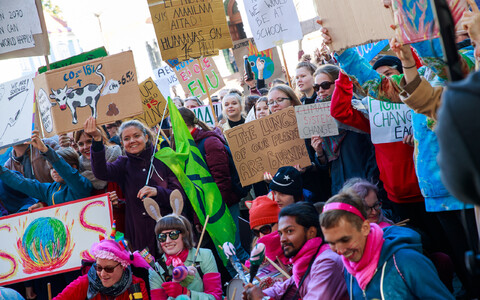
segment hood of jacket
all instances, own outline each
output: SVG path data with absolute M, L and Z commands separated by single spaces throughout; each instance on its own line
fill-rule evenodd
M 221 131 L 217 128 L 213 129 L 215 130 L 210 131 L 206 131 L 200 128 L 195 128 L 197 129 L 193 132 L 192 136 L 194 140 L 197 144 L 202 140 L 208 137 L 214 136 L 218 138 L 221 142 L 225 144 L 225 140 L 224 137 L 217 131 Z
M 405 227 L 395 226 L 390 226 L 386 228 L 385 227 L 383 236 L 384 240 L 378 265 L 381 266 L 387 260 L 396 252 L 400 249 L 411 249 L 422 253 L 422 247 L 421 238 L 419 234 L 415 231 L 411 229 Z

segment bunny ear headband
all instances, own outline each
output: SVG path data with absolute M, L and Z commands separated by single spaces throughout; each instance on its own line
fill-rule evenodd
M 173 211 L 172 216 L 177 216 L 181 215 L 184 206 L 183 197 L 179 190 L 174 190 L 170 195 L 170 204 Z M 151 198 L 145 198 L 143 201 L 146 211 L 152 219 L 153 218 L 157 223 L 162 217 L 159 206 L 156 201 Z

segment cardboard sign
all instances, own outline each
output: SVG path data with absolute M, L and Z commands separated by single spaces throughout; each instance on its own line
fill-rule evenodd
M 302 39 L 303 36 L 302 31 L 293 0 L 267 0 L 263 1 L 251 0 L 245 0 L 244 3 L 249 24 L 258 50 L 261 51 L 278 46 L 291 41 Z
M 2 246 L 0 250 L 0 285 L 12 284 L 18 282 L 75 270 L 81 267 L 81 259 L 85 257 L 92 244 L 99 241 L 99 235 L 109 235 L 112 227 L 112 210 L 108 195 L 103 195 L 65 203 L 36 210 L 32 213 L 26 212 L 7 216 L 0 218 L 0 233 L 2 240 Z
M 264 60 L 265 66 L 263 76 L 268 87 L 268 83 L 277 78 L 284 78 L 282 71 L 282 67 L 277 49 L 276 47 L 259 52 L 255 45 L 254 40 L 250 38 L 239 40 L 234 42 L 233 52 L 238 69 L 240 74 L 244 74 L 244 61 L 243 57 L 247 55 L 256 79 L 258 78 L 258 70 L 256 64 L 258 58 Z
M 193 58 L 197 58 L 218 55 L 219 50 L 233 47 L 227 23 L 224 6 L 222 0 L 196 1 L 174 0 L 156 1 L 158 0 L 148 0 L 149 8 L 162 57 L 164 61 L 171 59 L 181 62 Z
M 97 120 L 97 124 L 100 125 L 138 115 L 143 112 L 137 80 L 136 71 L 131 50 L 122 53 L 77 64 L 55 70 L 51 70 L 37 76 L 34 80 L 38 109 L 40 113 L 45 136 L 49 137 L 54 135 L 73 131 L 83 128 L 84 121 L 90 116 L 94 116 Z
M 1 1 L 0 6 L 0 59 L 6 59 L 30 56 L 48 55 L 50 50 L 49 40 L 44 18 L 41 0 L 18 0 L 16 1 Z
M 404 104 L 384 102 L 368 97 L 368 107 L 370 123 L 372 143 L 376 144 L 387 143 L 402 141 L 405 136 L 412 134 L 412 126 L 411 121 L 412 117 L 411 113 L 411 109 Z
M 318 15 L 323 22 L 323 26 L 328 29 L 333 41 L 332 46 L 332 50 L 337 51 L 364 44 L 378 41 L 394 37 L 395 33 L 389 26 L 395 23 L 390 9 L 386 9 L 378 0 L 314 0 L 316 6 Z
M 167 102 L 156 85 L 154 81 L 150 78 L 149 78 L 139 84 L 139 88 L 142 100 L 143 109 L 143 113 L 133 118 L 143 123 L 149 127 L 154 127 L 162 121 L 162 117 L 165 110 L 165 115 L 163 119 L 167 118 L 169 114 L 168 108 L 166 108 Z
M 6 147 L 22 143 L 28 140 L 30 140 L 33 128 L 34 108 L 34 95 L 33 74 L 14 80 L 0 84 L 0 149 Z
M 211 95 L 225 86 L 223 79 L 220 74 L 214 61 L 210 58 L 204 58 L 200 60 L 191 60 L 181 63 L 174 67 L 175 73 L 184 91 L 192 96 L 196 96 L 201 100 L 206 99 L 207 97 L 206 89 L 204 83 L 201 73 L 201 67 L 205 76 L 209 91 Z
M 300 139 L 294 107 L 289 107 L 269 116 L 240 125 L 224 132 L 224 134 L 228 142 L 242 185 L 244 186 L 261 181 L 265 172 L 269 172 L 275 174 L 280 167 L 285 166 L 293 166 L 299 164 L 301 168 L 311 164 L 304 140 Z
M 379 42 L 366 44 L 354 48 L 359 54 L 367 60 L 370 61 L 377 55 L 388 45 L 389 45 L 389 41 L 388 40 L 384 40 Z
M 82 62 L 90 60 L 97 58 L 104 57 L 108 55 L 106 50 L 105 47 L 100 47 L 93 50 L 76 55 L 63 60 L 51 63 L 50 64 L 50 68 L 51 70 L 60 68 Z M 47 66 L 43 66 L 38 69 L 39 73 L 43 73 L 47 71 Z
M 191 109 L 194 113 L 197 118 L 207 124 L 208 126 L 213 127 L 215 126 L 215 119 L 214 119 L 210 105 L 205 105 L 207 106 L 202 106 L 193 108 Z M 221 112 L 221 103 L 219 102 L 215 102 L 217 103 L 213 103 L 213 105 L 215 112 L 216 116 L 218 117 Z
M 306 105 L 295 106 L 295 110 L 299 133 L 300 138 L 305 139 L 310 138 L 314 135 L 318 135 L 322 137 L 334 136 L 339 134 L 337 123 L 330 113 L 330 106 L 331 102 L 323 102 L 319 103 L 315 103 Z
M 177 85 L 179 82 L 174 71 L 168 64 L 164 66 L 154 70 L 155 82 L 157 85 L 164 98 L 171 96 L 170 93 L 170 87 Z

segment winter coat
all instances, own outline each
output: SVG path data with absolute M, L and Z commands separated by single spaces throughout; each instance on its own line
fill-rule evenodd
M 420 235 L 414 231 L 408 228 L 396 226 L 391 226 L 384 229 L 383 237 L 384 241 L 381 251 L 376 273 L 366 287 L 365 292 L 360 288 L 356 279 L 344 269 L 345 278 L 351 299 L 371 299 L 394 300 L 423 299 L 455 299 L 444 285 L 439 278 L 435 268 L 431 261 L 422 254 L 422 247 Z
M 164 163 L 157 159 L 153 159 L 152 175 L 147 184 L 145 185 L 149 169 L 151 157 L 153 154 L 153 147 L 148 147 L 138 155 L 134 155 L 127 153 L 126 156 L 121 156 L 115 161 L 111 163 L 106 163 L 105 150 L 103 143 L 94 141 L 91 148 L 91 155 L 92 171 L 96 178 L 106 181 L 112 181 L 119 184 L 125 196 L 126 205 L 125 210 L 126 214 L 125 223 L 125 236 L 132 246 L 133 250 L 142 250 L 147 246 L 151 253 L 157 253 L 157 244 L 154 229 L 156 222 L 147 214 L 142 201 L 137 198 L 138 191 L 146 185 L 157 188 L 157 196 L 151 198 L 158 203 L 162 215 L 166 215 L 172 212 L 169 200 L 170 193 L 174 190 L 179 189 L 183 194 L 183 190 L 178 180 L 174 174 Z
M 48 146 L 47 152 L 42 154 L 62 178 L 65 182 L 42 183 L 37 180 L 25 178 L 19 174 L 2 167 L 0 171 L 0 179 L 7 185 L 12 188 L 49 205 L 53 205 L 89 197 L 91 195 L 92 185 L 88 179 L 80 175 L 79 171 L 72 167 L 51 148 Z
M 229 166 L 229 160 L 227 151 L 225 147 L 225 139 L 215 131 L 205 131 L 200 128 L 195 128 L 191 135 L 198 146 L 203 139 L 204 141 L 205 154 L 204 158 L 209 170 L 219 189 L 223 199 L 228 207 L 238 203 L 240 201 L 240 197 L 233 192 L 232 187 L 231 176 Z

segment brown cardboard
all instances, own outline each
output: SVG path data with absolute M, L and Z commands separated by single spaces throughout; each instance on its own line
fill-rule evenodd
M 96 114 L 97 124 L 102 125 L 118 120 L 137 115 L 143 112 L 138 85 L 136 71 L 132 52 L 128 51 L 117 54 L 88 61 L 49 71 L 34 78 L 35 91 L 38 111 L 40 112 L 44 134 L 48 137 L 81 129 L 86 119 L 93 115 L 94 100 L 97 96 Z M 76 110 L 76 119 L 71 112 Z M 77 104 L 81 104 L 75 108 L 70 108 Z
M 391 9 L 386 9 L 379 0 L 314 0 L 318 15 L 323 22 L 323 26 L 328 29 L 333 42 L 332 45 L 332 50 L 339 51 L 348 48 L 372 42 L 393 38 L 396 33 L 389 27 L 395 23 Z
M 133 118 L 143 123 L 149 127 L 153 127 L 160 123 L 165 110 L 165 115 L 163 119 L 167 118 L 169 115 L 169 110 L 164 108 L 167 104 L 166 100 L 163 96 L 155 83 L 151 77 L 139 84 L 139 89 L 142 100 L 143 112 L 139 115 Z
M 171 59 L 178 59 L 178 61 L 185 61 L 191 58 L 197 58 L 217 55 L 220 49 L 232 48 L 232 42 L 227 24 L 223 1 L 219 0 L 197 1 L 173 0 L 157 1 L 159 0 L 148 0 L 149 7 L 161 54 L 164 61 Z
M 293 166 L 299 164 L 302 168 L 311 164 L 304 140 L 300 139 L 295 114 L 295 108 L 291 107 L 266 117 L 240 125 L 228 130 L 224 133 L 232 153 L 233 159 L 242 184 L 244 186 L 261 181 L 265 172 L 269 172 L 275 174 L 278 169 L 283 166 Z

